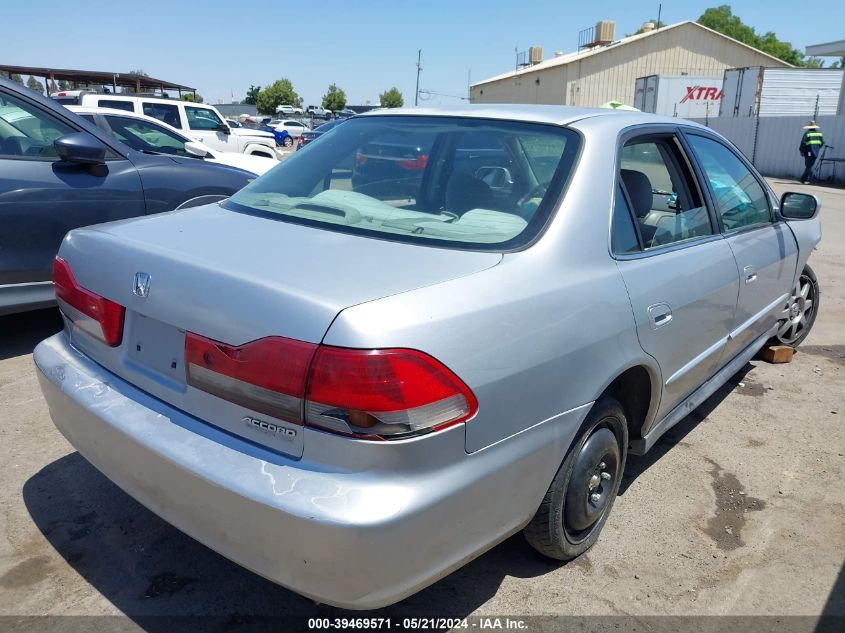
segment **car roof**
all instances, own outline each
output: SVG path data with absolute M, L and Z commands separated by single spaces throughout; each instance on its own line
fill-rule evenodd
M 147 121 L 161 126 L 180 137 L 186 141 L 190 141 L 194 140 L 186 136 L 182 131 L 171 126 L 157 118 L 130 111 L 115 108 L 111 108 L 92 106 L 84 106 L 70 105 L 65 107 L 69 110 L 77 114 L 96 114 L 120 116 L 130 118 Z
M 356 115 L 356 117 L 370 117 L 403 115 L 418 116 L 447 116 L 467 118 L 479 118 L 544 123 L 559 125 L 566 125 L 586 119 L 613 117 L 612 121 L 618 122 L 620 128 L 640 124 L 687 124 L 691 126 L 699 125 L 693 122 L 636 111 L 618 110 L 607 108 L 585 108 L 572 106 L 550 105 L 496 104 L 465 104 L 467 105 L 448 106 L 380 109 Z

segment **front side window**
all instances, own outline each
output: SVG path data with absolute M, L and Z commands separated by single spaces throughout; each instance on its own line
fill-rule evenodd
M 58 156 L 53 143 L 58 138 L 76 131 L 58 118 L 11 95 L 0 93 L 0 156 L 39 159 L 55 160 Z
M 742 161 L 726 146 L 714 140 L 696 135 L 688 135 L 689 142 L 710 184 L 718 213 L 726 231 L 751 226 L 768 224 L 772 221 L 767 195 L 763 187 Z
M 152 102 L 143 102 L 143 114 L 160 120 L 169 125 L 178 129 L 182 129 L 178 106 L 174 104 L 164 104 Z
M 620 180 L 635 218 L 644 249 L 648 249 L 706 236 L 713 233 L 708 213 L 673 136 L 629 141 L 622 149 L 620 159 Z
M 182 156 L 191 156 L 185 149 L 185 139 L 162 126 L 138 119 L 113 115 L 104 115 L 114 136 L 127 145 L 138 151 L 154 152 Z
M 222 205 L 228 209 L 333 230 L 395 240 L 478 250 L 501 250 L 523 246 L 541 230 L 553 210 L 574 165 L 580 141 L 579 135 L 570 129 L 548 125 L 476 119 L 411 116 L 378 116 L 349 119 L 266 175 L 253 182 Z
M 210 109 L 191 106 L 185 106 L 185 111 L 188 125 L 191 130 L 208 131 L 214 131 L 223 123 L 217 115 Z

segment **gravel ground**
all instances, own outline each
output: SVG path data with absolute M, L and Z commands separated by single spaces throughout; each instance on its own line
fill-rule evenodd
M 811 260 L 822 288 L 821 312 L 812 333 L 788 366 L 752 361 L 721 390 L 673 430 L 645 457 L 630 459 L 621 493 L 599 543 L 586 555 L 564 566 L 537 557 L 518 534 L 433 586 L 378 615 L 417 613 L 440 616 L 561 614 L 592 615 L 845 615 L 845 395 L 845 191 L 773 180 L 776 190 L 799 189 L 815 192 L 822 201 L 823 241 Z M 233 564 L 173 528 L 133 501 L 77 454 L 53 426 L 37 385 L 31 354 L 34 344 L 60 327 L 54 310 L 0 318 L 0 615 L 75 614 L 79 615 L 126 614 L 131 625 L 144 626 L 146 615 L 221 615 L 231 624 L 266 615 L 351 615 L 316 605 Z M 27 628 L 26 621 L 0 617 L 0 628 Z

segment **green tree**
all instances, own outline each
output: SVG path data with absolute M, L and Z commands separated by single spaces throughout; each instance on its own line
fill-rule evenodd
M 137 75 L 145 77 L 149 77 L 149 76 L 146 72 L 141 69 L 136 69 L 138 70 L 132 70 L 127 74 L 133 75 Z
M 295 91 L 290 80 L 283 78 L 275 82 L 261 91 L 258 95 L 255 104 L 258 112 L 262 114 L 271 115 L 275 114 L 277 105 L 294 105 L 300 102 L 299 97 Z
M 182 100 L 185 101 L 197 103 L 203 103 L 203 97 L 199 93 L 193 94 L 195 93 L 189 93 L 182 95 Z
M 64 80 L 59 80 L 58 83 L 58 87 L 60 91 L 65 91 L 70 89 L 70 85 L 68 81 Z
M 34 76 L 30 76 L 26 84 L 29 89 L 39 93 L 40 94 L 44 94 L 44 86 Z
M 845 57 L 841 57 L 840 59 L 836 61 L 831 64 L 830 68 L 845 68 Z
M 768 32 L 760 36 L 754 28 L 744 23 L 738 16 L 733 15 L 730 5 L 722 5 L 718 7 L 709 8 L 699 17 L 698 23 L 780 59 L 795 66 L 806 66 L 812 63 L 805 60 L 803 54 L 789 43 L 779 40 L 773 32 Z
M 380 103 L 382 107 L 391 108 L 402 107 L 404 104 L 404 100 L 400 91 L 395 86 L 390 89 L 380 94 Z
M 327 92 L 323 95 L 322 102 L 322 107 L 331 111 L 336 112 L 345 108 L 347 103 L 347 99 L 344 91 L 336 86 L 333 82 L 328 88 Z
M 255 105 L 257 101 L 258 96 L 261 90 L 261 87 L 257 85 L 251 85 L 249 89 L 247 90 L 245 98 L 242 101 L 243 104 Z
M 5 72 L 0 72 L 0 76 L 9 79 L 22 85 L 25 85 L 21 75 L 16 73 L 9 74 L 11 73 Z

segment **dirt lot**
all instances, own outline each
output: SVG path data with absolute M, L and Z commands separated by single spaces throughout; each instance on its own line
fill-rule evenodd
M 517 535 L 442 581 L 380 615 L 416 612 L 439 616 L 559 614 L 845 615 L 845 249 L 845 191 L 803 186 L 821 197 L 824 239 L 811 260 L 822 285 L 821 312 L 813 332 L 790 365 L 748 364 L 730 383 L 668 434 L 645 458 L 631 458 L 619 498 L 598 546 L 567 566 L 540 560 Z M 75 614 L 125 614 L 144 627 L 144 615 L 214 615 L 232 624 L 265 615 L 337 615 L 337 610 L 320 607 L 243 569 L 193 541 L 134 502 L 78 455 L 52 425 L 38 387 L 30 353 L 35 343 L 58 328 L 56 313 L 52 311 L 0 318 L 0 615 Z M 20 621 L 0 618 L 1 628 L 25 627 Z M 772 183 L 780 191 L 803 187 L 777 180 Z

